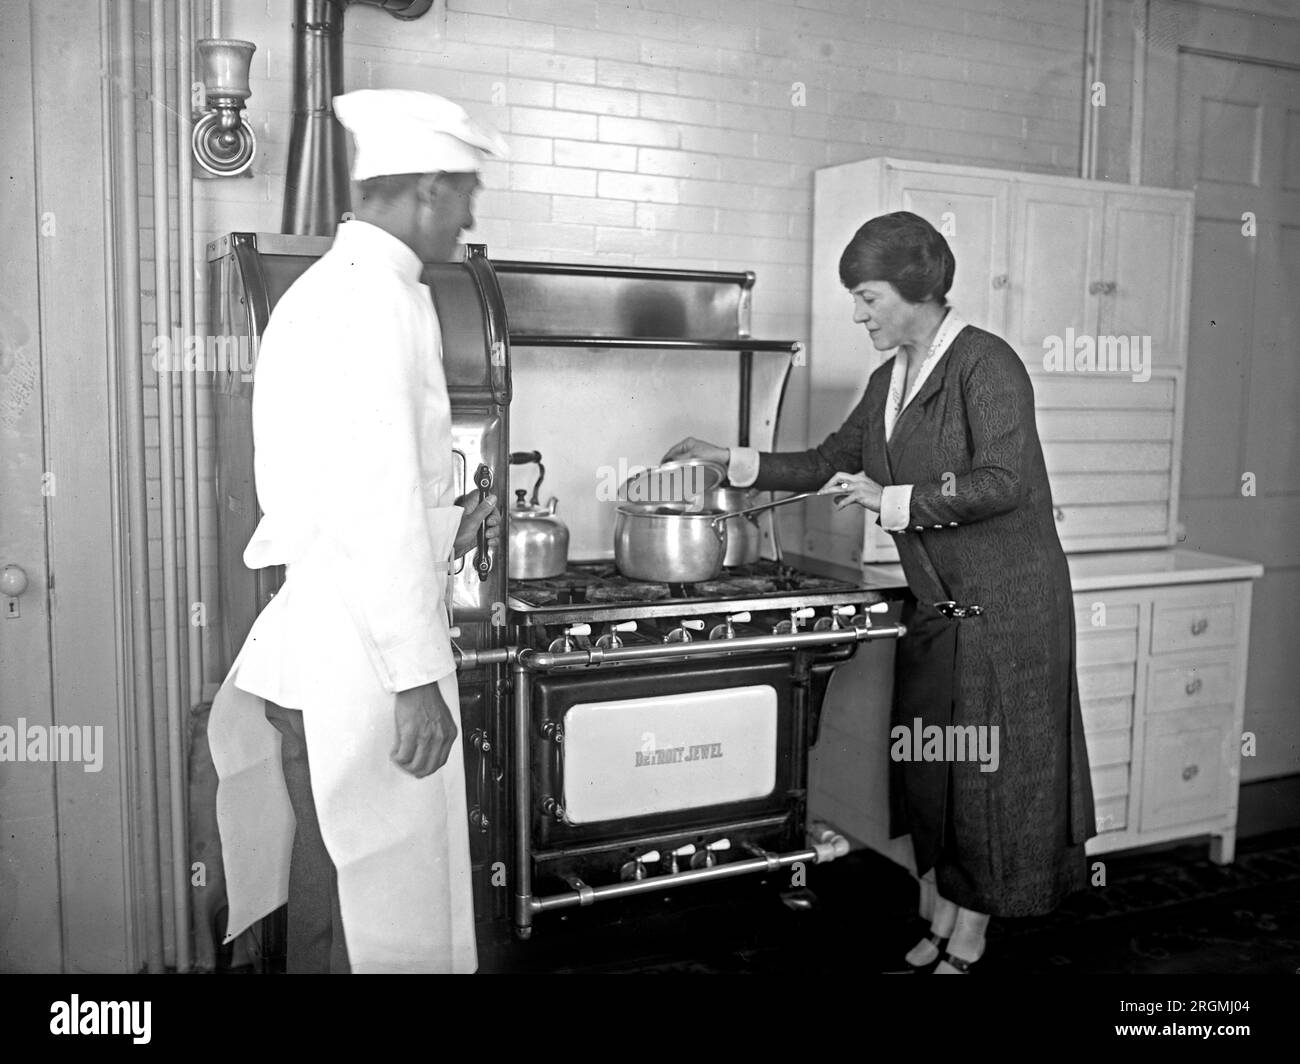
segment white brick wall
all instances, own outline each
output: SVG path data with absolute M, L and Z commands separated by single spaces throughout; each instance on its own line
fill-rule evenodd
M 751 269 L 757 272 L 755 333 L 797 337 L 808 333 L 812 171 L 821 166 L 881 154 L 1071 174 L 1077 169 L 1084 6 L 1079 0 L 716 0 L 448 0 L 419 22 L 407 23 L 363 7 L 347 13 L 345 86 L 422 88 L 450 96 L 507 135 L 514 157 L 487 168 L 474 237 L 498 257 Z M 256 41 L 250 113 L 260 139 L 254 178 L 196 183 L 196 217 L 201 242 L 231 230 L 278 230 L 291 102 L 290 4 L 265 0 L 226 0 L 223 35 Z M 831 427 L 805 425 L 806 391 L 797 375 L 788 394 L 781 444 L 798 447 Z M 210 510 L 205 512 L 207 557 L 214 557 Z

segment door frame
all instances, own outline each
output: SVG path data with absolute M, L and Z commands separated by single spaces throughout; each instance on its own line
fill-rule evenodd
M 30 175 L 30 239 L 15 242 L 14 268 L 36 278 L 36 322 L 30 322 L 40 375 L 39 441 L 49 485 L 44 501 L 45 562 L 48 568 L 22 598 L 33 614 L 46 613 L 49 657 L 37 666 L 49 669 L 53 724 L 102 728 L 102 765 L 97 772 L 76 761 L 43 765 L 52 775 L 57 862 L 58 966 L 64 972 L 129 972 L 138 970 L 141 953 L 136 906 L 134 784 L 136 763 L 123 571 L 125 537 L 121 522 L 116 403 L 116 339 L 112 334 L 108 171 L 100 10 L 33 2 L 12 9 L 6 19 L 7 50 L 31 56 L 26 85 L 29 113 L 10 112 L 23 125 L 4 139 L 31 144 L 22 158 Z

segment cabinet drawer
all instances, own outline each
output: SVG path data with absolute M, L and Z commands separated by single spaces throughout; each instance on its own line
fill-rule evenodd
M 1113 664 L 1079 668 L 1078 673 L 1080 695 L 1081 701 L 1090 701 L 1134 695 L 1135 687 L 1135 665 L 1129 664 Z
M 1085 734 L 1129 729 L 1132 718 L 1132 698 L 1107 699 L 1083 701 L 1081 705 Z
M 1139 607 L 1136 603 L 1106 599 L 1103 595 L 1090 596 L 1085 594 L 1076 594 L 1074 598 L 1076 635 L 1081 638 L 1086 634 L 1138 628 Z
M 1095 769 L 1118 765 L 1127 765 L 1131 758 L 1131 733 L 1126 730 L 1085 733 L 1090 768 Z
M 1165 712 L 1234 702 L 1236 689 L 1236 668 L 1233 656 L 1220 654 L 1203 660 L 1178 663 L 1151 663 L 1148 682 L 1148 712 Z
M 1127 795 L 1129 791 L 1129 766 L 1125 764 L 1092 769 L 1091 776 L 1095 801 Z
M 1135 629 L 1120 629 L 1098 628 L 1087 630 L 1078 630 L 1076 640 L 1076 665 L 1083 666 L 1130 663 L 1137 660 L 1137 634 Z
M 1098 833 L 1121 830 L 1127 826 L 1128 795 L 1094 801 L 1095 809 L 1096 826 Z
M 1238 740 L 1232 733 L 1233 710 L 1225 706 L 1147 718 L 1140 827 L 1145 830 L 1215 818 L 1230 812 L 1237 776 Z
M 1222 647 L 1234 645 L 1238 640 L 1237 598 L 1230 589 L 1218 594 L 1208 593 L 1199 601 L 1177 600 L 1155 602 L 1153 614 L 1151 653 L 1156 654 L 1169 653 L 1208 647 Z

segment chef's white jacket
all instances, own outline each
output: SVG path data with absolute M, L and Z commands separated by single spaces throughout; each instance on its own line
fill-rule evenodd
M 459 729 L 459 701 L 449 635 L 449 569 L 462 510 L 455 502 L 450 405 L 443 372 L 440 330 L 429 290 L 420 284 L 421 262 L 405 244 L 374 225 L 353 220 L 341 225 L 332 248 L 279 299 L 258 352 L 253 403 L 256 487 L 263 517 L 243 556 L 251 568 L 287 564 L 286 582 L 258 617 L 212 707 L 209 741 L 220 780 L 216 802 L 229 900 L 228 939 L 286 901 L 294 824 L 280 763 L 278 734 L 264 717 L 264 700 L 303 711 L 313 794 L 322 836 L 334 864 L 350 965 L 354 972 L 474 971 L 476 963 L 462 737 L 458 735 L 444 767 L 420 780 L 393 765 L 395 693 L 436 681 Z
M 258 353 L 253 404 L 257 498 L 264 515 L 244 555 L 249 568 L 305 562 L 334 566 L 336 579 L 385 690 L 395 692 L 436 681 L 454 672 L 444 597 L 449 559 L 461 511 L 454 503 L 450 405 L 442 366 L 440 329 L 428 289 L 420 283 L 421 262 L 407 245 L 369 222 L 353 221 L 341 225 L 333 247 L 284 294 L 274 311 Z M 330 666 L 313 654 L 313 617 L 296 615 L 284 618 L 285 642 L 273 663 L 261 663 L 253 647 L 244 664 L 261 675 L 264 664 L 278 671 L 279 705 L 300 709 L 302 674 Z

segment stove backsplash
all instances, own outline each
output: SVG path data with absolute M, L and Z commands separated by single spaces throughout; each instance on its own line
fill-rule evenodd
M 724 445 L 735 444 L 738 433 L 738 353 L 647 350 L 610 350 L 597 353 L 565 348 L 530 348 L 511 344 L 514 394 L 510 409 L 512 450 L 539 450 L 547 469 L 540 496 L 542 502 L 554 495 L 559 501 L 559 515 L 570 530 L 570 558 L 584 560 L 612 559 L 616 490 L 636 468 L 658 464 L 665 450 L 680 439 L 692 435 Z M 751 433 L 754 446 L 771 450 L 779 392 L 789 356 L 756 352 Z M 537 473 L 535 466 L 511 467 L 509 500 L 517 489 L 532 490 Z M 763 556 L 776 557 L 770 514 L 759 517 L 764 533 Z

